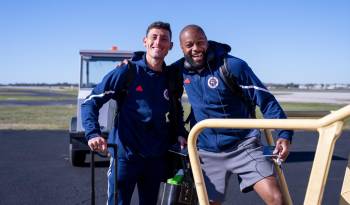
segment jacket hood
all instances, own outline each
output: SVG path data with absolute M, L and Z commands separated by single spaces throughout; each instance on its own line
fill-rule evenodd
M 133 56 L 131 60 L 134 61 L 136 61 L 141 60 L 146 53 L 147 52 L 141 51 L 137 51 L 133 53 Z
M 208 51 L 207 56 L 209 61 L 214 57 L 219 58 L 223 57 L 228 54 L 231 50 L 231 47 L 229 45 L 221 43 L 214 41 L 209 40 L 208 43 Z M 214 56 L 211 56 L 212 55 Z

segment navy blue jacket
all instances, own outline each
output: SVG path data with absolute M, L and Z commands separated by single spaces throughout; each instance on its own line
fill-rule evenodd
M 223 57 L 227 58 L 228 65 L 227 68 L 230 74 L 236 77 L 238 85 L 242 88 L 243 94 L 261 108 L 264 118 L 276 118 L 280 119 L 287 118 L 281 107 L 274 97 L 256 76 L 246 62 L 238 58 L 228 55 L 228 53 L 231 49 L 228 45 L 218 43 L 213 41 L 209 41 L 208 55 L 207 58 L 208 63 L 200 73 L 184 67 L 184 57 L 171 66 L 182 70 L 184 86 L 188 96 L 189 101 L 193 110 L 193 114 L 191 119 L 191 125 L 202 120 L 212 118 L 250 118 L 249 106 L 245 105 L 240 96 L 233 94 L 231 90 L 225 84 L 220 74 L 219 68 L 223 63 Z M 250 130 L 246 129 L 205 129 L 200 135 L 198 141 L 198 147 L 205 150 L 215 152 L 220 152 L 233 147 L 241 140 L 248 137 L 259 136 L 259 131 L 255 129 Z M 293 132 L 284 130 L 278 132 L 278 137 L 291 140 Z
M 140 60 L 132 62 L 136 65 L 136 74 L 131 84 L 127 89 L 128 93 L 121 105 L 120 113 L 115 121 L 115 126 L 108 139 L 109 143 L 115 143 L 116 140 L 119 147 L 127 156 L 136 155 L 144 157 L 159 157 L 163 155 L 169 147 L 170 140 L 168 130 L 167 115 L 170 109 L 167 78 L 165 72 L 156 72 L 149 68 L 145 62 L 145 56 Z M 118 101 L 118 95 L 125 86 L 126 82 L 126 77 L 128 69 L 127 65 L 123 65 L 114 69 L 104 77 L 102 81 L 94 88 L 92 92 L 86 99 L 81 107 L 82 115 L 82 120 L 85 130 L 86 139 L 88 140 L 101 134 L 100 128 L 98 122 L 98 116 L 99 110 L 108 100 L 113 99 Z

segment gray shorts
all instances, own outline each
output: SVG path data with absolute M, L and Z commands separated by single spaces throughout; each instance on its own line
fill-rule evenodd
M 229 177 L 232 173 L 237 174 L 240 185 L 240 190 L 243 192 L 248 192 L 252 190 L 255 183 L 265 178 L 274 174 L 273 165 L 271 158 L 264 157 L 263 152 L 263 146 L 262 146 L 259 138 L 253 137 L 241 141 L 238 145 L 231 149 L 224 152 L 216 153 L 210 152 L 203 150 L 198 150 L 204 177 L 209 199 L 213 201 L 221 202 L 224 200 L 224 196 Z

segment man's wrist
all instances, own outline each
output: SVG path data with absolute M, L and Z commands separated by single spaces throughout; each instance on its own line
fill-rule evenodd
M 93 133 L 95 134 L 89 134 L 91 135 L 87 136 L 88 141 L 89 141 L 95 138 L 100 137 L 101 137 L 101 135 L 97 133 Z

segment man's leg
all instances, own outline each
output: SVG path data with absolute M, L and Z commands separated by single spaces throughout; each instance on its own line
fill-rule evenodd
M 237 153 L 240 153 L 233 158 L 232 164 L 236 163 L 236 166 L 233 172 L 237 173 L 239 178 L 241 191 L 244 192 L 248 192 L 254 189 L 259 195 L 266 204 L 273 205 L 278 204 L 282 204 L 282 195 L 274 175 L 272 158 L 268 158 L 263 155 L 263 147 L 260 142 L 259 138 L 252 137 L 245 140 L 238 145 Z
M 226 170 L 228 164 L 227 157 L 228 153 L 215 153 L 199 149 L 201 150 L 198 151 L 200 158 L 202 171 L 210 203 L 214 205 L 221 204 L 223 201 L 228 179 L 230 175 Z
M 118 177 L 117 175 L 118 181 L 118 192 L 117 190 L 118 198 L 118 205 L 129 205 L 131 200 L 132 195 L 136 184 L 137 176 L 137 172 L 138 168 L 134 166 L 132 162 L 129 162 L 123 159 L 118 159 Z M 107 205 L 114 205 L 114 185 L 115 181 L 114 176 L 114 169 L 113 158 L 111 158 L 110 162 L 110 166 L 107 173 L 108 179 L 108 198 Z
M 160 183 L 164 178 L 165 172 L 165 163 L 164 159 L 148 159 L 144 161 L 143 174 L 142 179 L 138 181 L 137 185 L 138 185 L 139 200 L 139 204 L 142 205 L 146 205 L 157 204 L 157 201 Z
M 115 181 L 114 174 L 114 159 L 112 156 L 110 159 L 110 165 L 107 172 L 107 205 L 111 205 L 115 204 L 114 201 L 114 185 Z
M 253 187 L 254 189 L 258 194 L 264 201 L 266 204 L 271 205 L 282 205 L 283 201 L 281 192 L 278 185 L 275 177 L 274 176 L 270 176 L 263 179 L 256 183 Z

